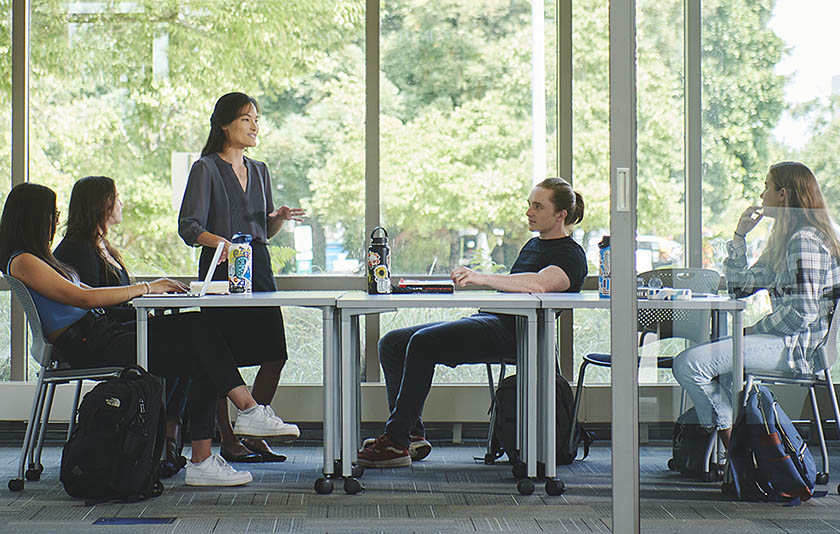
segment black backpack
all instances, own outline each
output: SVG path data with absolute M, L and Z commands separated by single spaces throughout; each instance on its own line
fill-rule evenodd
M 679 416 L 674 427 L 672 439 L 672 447 L 673 457 L 668 464 L 669 468 L 689 476 L 701 476 L 705 471 L 704 463 L 707 448 L 714 430 L 701 426 L 693 407 Z
M 580 423 L 572 424 L 574 417 L 574 396 L 568 383 L 560 374 L 556 372 L 556 458 L 557 464 L 565 465 L 570 464 L 576 459 L 581 443 L 584 449 L 582 460 L 588 456 L 590 445 L 594 439 L 591 433 L 587 432 Z M 490 463 L 505 453 L 512 464 L 519 463 L 520 455 L 516 445 L 516 376 L 512 375 L 503 379 L 496 391 L 495 400 L 490 410 L 495 412 L 494 425 L 489 456 L 486 460 Z M 574 439 L 569 438 L 574 431 Z
M 74 497 L 98 501 L 113 500 L 131 502 L 158 496 L 164 491 L 158 473 L 165 436 L 165 422 L 161 385 L 158 379 L 139 367 L 131 367 L 124 370 L 119 377 L 101 382 L 85 395 L 78 410 L 78 422 L 63 450 L 61 465 L 60 480 L 68 494 Z
M 722 486 L 723 494 L 732 499 L 748 501 L 781 501 L 796 505 L 813 497 L 823 497 L 826 491 L 814 491 L 816 480 L 816 464 L 806 444 L 787 415 L 778 404 L 770 390 L 763 385 L 755 385 L 747 394 L 747 400 L 732 428 L 727 468 Z

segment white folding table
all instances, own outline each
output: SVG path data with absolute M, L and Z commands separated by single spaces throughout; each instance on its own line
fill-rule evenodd
M 477 308 L 484 312 L 511 315 L 517 317 L 517 380 L 520 445 L 523 459 L 527 466 L 527 477 L 536 478 L 536 465 L 537 429 L 536 425 L 537 409 L 536 375 L 537 369 L 537 312 L 540 306 L 540 300 L 533 295 L 520 293 L 502 293 L 487 291 L 457 291 L 452 294 L 412 294 L 370 295 L 359 292 L 346 293 L 337 300 L 338 314 L 340 318 L 340 367 L 341 413 L 340 450 L 337 456 L 341 461 L 341 475 L 349 479 L 352 474 L 352 463 L 356 462 L 359 443 L 359 356 L 359 317 L 363 315 L 393 311 L 404 308 Z
M 610 298 L 600 298 L 596 291 L 580 293 L 548 293 L 534 294 L 542 302 L 538 320 L 540 336 L 538 362 L 540 379 L 538 389 L 540 411 L 538 415 L 540 423 L 539 445 L 537 455 L 538 461 L 545 462 L 547 478 L 552 479 L 556 474 L 555 450 L 556 446 L 555 425 L 555 383 L 554 379 L 556 331 L 555 317 L 557 312 L 576 309 L 610 309 Z M 711 296 L 672 301 L 638 299 L 638 309 L 665 309 L 708 310 L 729 313 L 732 317 L 733 357 L 732 366 L 733 422 L 737 414 L 739 404 L 737 400 L 743 387 L 743 314 L 746 302 L 721 296 Z M 620 436 L 612 435 L 612 462 L 639 462 L 639 443 L 632 440 L 622 440 Z M 612 395 L 616 396 L 618 389 L 629 389 L 612 387 Z M 629 496 L 638 494 L 638 487 L 636 492 L 620 492 Z M 631 402 L 628 398 L 621 402 Z M 613 381 L 622 379 L 614 377 Z
M 197 307 L 276 307 L 274 306 L 317 308 L 322 311 L 323 331 L 323 344 L 324 444 L 324 475 L 330 477 L 335 471 L 335 455 L 338 437 L 335 433 L 340 427 L 339 414 L 339 400 L 337 379 L 339 366 L 337 358 L 338 352 L 338 328 L 336 300 L 347 291 L 292 291 L 256 292 L 249 294 L 161 297 L 141 297 L 130 301 L 137 311 L 137 364 L 148 369 L 148 309 L 175 309 Z

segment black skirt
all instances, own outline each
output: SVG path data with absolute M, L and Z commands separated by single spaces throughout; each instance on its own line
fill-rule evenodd
M 268 361 L 286 360 L 288 356 L 282 311 L 279 307 L 227 308 L 208 307 L 202 309 L 211 325 L 222 335 L 230 349 L 238 366 L 253 366 Z M 257 292 L 277 291 L 267 245 L 260 243 L 252 243 L 252 291 Z M 205 253 L 209 250 L 206 246 L 201 255 L 198 278 L 203 280 L 213 256 Z M 216 267 L 213 280 L 228 280 L 228 263 L 224 262 Z

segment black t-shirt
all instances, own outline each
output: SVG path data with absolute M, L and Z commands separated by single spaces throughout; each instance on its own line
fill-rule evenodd
M 511 274 L 527 272 L 538 272 L 550 265 L 560 267 L 566 274 L 570 281 L 570 286 L 565 292 L 580 292 L 588 270 L 585 253 L 581 246 L 569 236 L 561 238 L 551 239 L 542 239 L 535 237 L 528 241 L 521 250 L 510 271 Z

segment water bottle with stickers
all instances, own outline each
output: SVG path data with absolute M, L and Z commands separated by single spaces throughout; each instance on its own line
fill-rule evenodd
M 387 231 L 382 227 L 378 226 L 373 229 L 370 237 L 371 243 L 368 252 L 368 293 L 372 295 L 391 293 L 390 266 L 390 249 L 388 243 L 388 236 Z M 383 236 L 376 236 L 377 231 L 381 231 Z
M 231 240 L 231 245 L 229 249 L 228 263 L 229 285 L 230 293 L 243 293 L 250 294 L 252 291 L 252 248 L 250 244 L 252 238 L 251 234 L 236 233 Z

